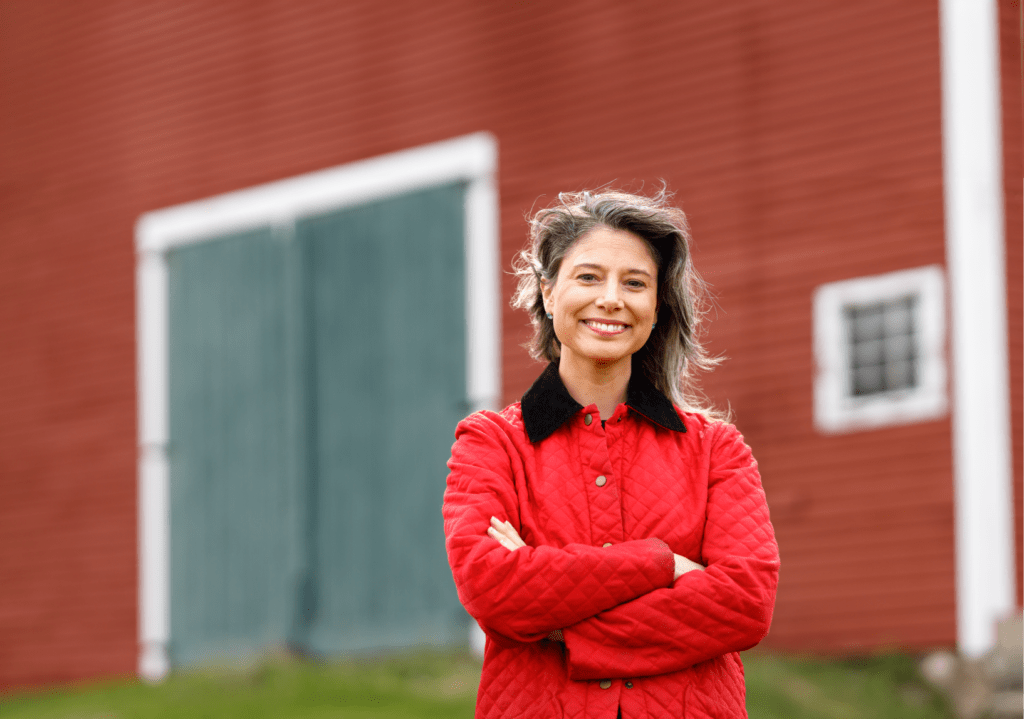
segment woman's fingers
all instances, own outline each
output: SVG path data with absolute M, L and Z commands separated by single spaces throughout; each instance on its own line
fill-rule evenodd
M 511 551 L 527 545 L 521 538 L 513 526 L 508 522 L 502 522 L 491 516 L 490 525 L 486 533 L 496 540 L 503 546 Z
M 490 537 L 498 541 L 502 546 L 511 551 L 516 548 L 504 535 L 500 533 L 493 527 L 488 527 L 487 533 Z
M 491 519 L 491 525 L 488 530 L 488 534 L 499 542 L 503 546 L 511 551 L 523 546 L 526 546 L 512 525 L 507 522 L 502 522 L 493 516 Z
M 685 573 L 696 570 L 702 571 L 706 570 L 704 566 L 681 555 L 674 554 L 675 565 L 674 580 L 677 579 Z
M 518 533 L 510 522 L 506 521 L 504 523 L 509 538 L 517 547 L 525 547 L 526 545 Z

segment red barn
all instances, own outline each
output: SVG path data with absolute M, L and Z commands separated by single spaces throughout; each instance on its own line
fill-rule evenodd
M 994 620 L 1021 607 L 1022 229 L 1020 3 L 924 3 L 637 3 L 305 2 L 131 4 L 0 1 L 0 626 L 0 688 L 184 666 L 287 644 L 322 653 L 460 639 L 465 629 L 440 547 L 440 490 L 453 421 L 475 407 L 514 402 L 541 370 L 520 347 L 530 335 L 525 316 L 510 309 L 512 259 L 526 238 L 524 215 L 560 192 L 612 184 L 642 190 L 665 180 L 691 218 L 697 266 L 714 291 L 708 345 L 729 359 L 703 383 L 714 403 L 731 407 L 760 464 L 784 561 L 770 647 L 824 653 L 953 646 L 977 655 L 990 645 Z

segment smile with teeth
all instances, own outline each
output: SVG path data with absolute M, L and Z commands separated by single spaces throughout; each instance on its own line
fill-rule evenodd
M 604 334 L 617 334 L 623 332 L 627 329 L 628 325 L 617 323 L 606 323 L 593 320 L 583 320 L 584 324 L 594 330 Z

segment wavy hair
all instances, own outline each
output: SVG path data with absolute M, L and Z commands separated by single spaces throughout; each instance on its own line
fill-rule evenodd
M 646 343 L 634 356 L 634 367 L 639 366 L 654 386 L 682 408 L 713 418 L 724 418 L 723 414 L 710 407 L 697 387 L 697 373 L 712 369 L 720 360 L 708 356 L 700 340 L 700 325 L 706 309 L 706 287 L 693 268 L 690 253 L 690 232 L 685 213 L 669 203 L 671 194 L 664 187 L 651 197 L 610 190 L 559 194 L 557 203 L 535 213 L 529 223 L 529 244 L 516 258 L 514 269 L 519 281 L 512 305 L 529 313 L 534 330 L 533 338 L 527 345 L 533 359 L 555 361 L 560 355 L 561 345 L 545 312 L 542 293 L 543 284 L 555 282 L 563 259 L 575 242 L 597 226 L 629 232 L 644 240 L 658 268 L 657 286 L 658 310 L 655 327 Z

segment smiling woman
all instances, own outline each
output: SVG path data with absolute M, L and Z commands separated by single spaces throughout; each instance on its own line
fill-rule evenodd
M 595 379 L 600 384 L 625 385 L 614 381 L 615 377 L 628 373 L 632 355 L 643 347 L 656 325 L 657 305 L 657 266 L 647 243 L 631 232 L 596 226 L 577 241 L 563 259 L 556 280 L 543 282 L 543 303 L 561 345 L 560 369 L 565 375 L 586 381 L 596 369 Z M 609 396 L 598 405 L 602 418 L 607 418 L 621 398 Z M 585 387 L 568 387 L 571 394 L 587 394 Z
M 645 296 L 653 295 L 655 316 L 650 323 L 650 334 L 634 348 L 632 354 L 660 392 L 677 404 L 710 417 L 719 415 L 701 403 L 693 386 L 699 372 L 711 369 L 717 362 L 708 358 L 698 338 L 703 302 L 703 284 L 692 265 L 689 249 L 690 233 L 684 212 L 668 204 L 668 194 L 663 191 L 652 198 L 611 191 L 599 193 L 563 193 L 555 206 L 539 211 L 531 222 L 531 244 L 518 257 L 516 269 L 520 284 L 512 304 L 529 312 L 536 332 L 530 348 L 534 359 L 558 362 L 570 335 L 563 337 L 554 325 L 558 320 L 548 306 L 553 297 L 568 289 L 566 280 L 598 283 L 598 289 L 607 288 L 599 270 L 609 270 L 592 256 L 599 253 L 605 261 L 616 263 L 623 292 L 618 294 L 619 282 L 606 301 L 624 301 L 638 290 Z M 595 318 L 614 314 L 594 305 Z M 580 265 L 579 273 L 570 275 L 569 271 Z
M 756 462 L 736 429 L 693 400 L 692 381 L 696 370 L 710 366 L 697 339 L 701 286 L 691 265 L 686 217 L 663 194 L 650 198 L 616 192 L 563 194 L 558 204 L 537 214 L 531 224 L 531 245 L 520 255 L 517 306 L 528 310 L 534 325 L 533 356 L 550 364 L 521 400 L 499 413 L 477 412 L 458 425 L 444 503 L 446 547 L 461 602 L 488 635 L 476 710 L 477 717 L 746 717 L 742 664 L 737 653 L 761 641 L 770 624 L 780 563 Z

